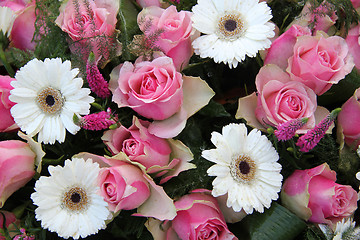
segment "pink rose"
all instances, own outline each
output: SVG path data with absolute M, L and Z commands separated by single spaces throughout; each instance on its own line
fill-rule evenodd
M 65 32 L 68 33 L 69 37 L 74 41 L 70 47 L 72 52 L 83 55 L 85 61 L 86 60 L 90 51 L 94 52 L 97 61 L 102 57 L 104 57 L 106 61 L 109 56 L 108 47 L 114 44 L 114 40 L 109 39 L 109 37 L 114 37 L 117 20 L 117 14 L 119 7 L 119 1 L 113 0 L 92 0 L 88 1 L 90 10 L 90 16 L 87 6 L 84 5 L 84 1 L 76 1 L 77 5 L 73 4 L 75 0 L 64 1 L 64 2 L 60 9 L 60 14 L 54 22 Z M 79 49 L 84 52 L 79 53 Z
M 146 169 L 147 173 L 154 174 L 154 177 L 162 177 L 160 184 L 164 183 L 181 172 L 195 167 L 196 166 L 188 162 L 194 158 L 190 150 L 178 140 L 166 139 L 160 138 L 150 133 L 147 129 L 151 122 L 140 120 L 134 117 L 132 126 L 128 129 L 122 126 L 114 130 L 109 130 L 104 133 L 102 139 L 112 153 L 115 155 L 121 152 L 125 153 L 131 161 L 137 162 L 143 165 Z
M 294 47 L 293 55 L 289 59 L 288 66 L 286 70 L 289 73 L 292 80 L 298 81 L 303 83 L 312 89 L 317 95 L 321 95 L 327 91 L 334 84 L 336 84 L 348 74 L 354 68 L 354 63 L 345 40 L 339 36 L 325 37 L 319 34 L 316 36 L 301 36 L 297 38 L 297 41 Z
M 311 89 L 300 82 L 291 81 L 289 75 L 278 67 L 277 65 L 269 64 L 262 67 L 256 77 L 255 83 L 258 91 L 257 104 L 255 114 L 259 122 L 266 126 L 268 125 L 275 126 L 293 119 L 308 117 L 309 119 L 305 126 L 302 128 L 302 132 L 312 128 L 315 126 L 315 118 L 314 114 L 317 108 L 317 102 L 315 93 Z
M 360 0 L 351 0 L 351 2 L 356 10 L 358 8 L 360 7 Z
M 16 218 L 14 214 L 14 213 L 6 211 L 0 210 L 0 230 L 1 228 L 2 230 L 4 225 L 7 229 L 13 223 L 15 223 L 17 219 Z M 5 236 L 3 236 L 0 232 L 0 240 L 6 240 Z M 5 220 L 5 222 L 3 221 Z M 5 219 L 4 218 L 5 216 Z
M 172 221 L 163 224 L 157 221 L 150 219 L 147 225 L 150 232 L 159 240 L 170 240 L 185 239 L 189 240 L 206 239 L 217 239 L 222 240 L 229 239 L 238 239 L 229 231 L 216 199 L 210 194 L 208 190 L 198 189 L 189 194 L 183 196 L 175 202 L 175 204 L 177 211 L 177 216 Z
M 0 2 L 0 6 L 3 7 L 8 7 L 15 12 L 16 12 L 20 11 L 24 9 L 28 1 L 26 0 L 1 0 Z
M 33 40 L 35 29 L 35 19 L 36 21 L 35 8 L 36 8 L 35 1 L 31 1 L 21 10 L 17 12 L 17 15 L 14 21 L 12 29 L 10 34 L 11 46 L 18 48 L 22 50 L 31 50 L 31 51 L 35 50 L 35 45 L 37 44 Z
M 325 163 L 312 169 L 302 170 L 297 170 L 289 177 L 285 180 L 281 194 L 281 200 L 283 205 L 303 219 L 307 221 L 318 223 L 325 223 L 331 225 L 353 214 L 357 207 L 357 192 L 350 186 L 346 185 L 342 185 L 335 183 L 336 179 L 336 172 L 331 170 L 328 165 Z
M 354 26 L 350 29 L 346 38 L 346 42 L 349 48 L 349 51 L 352 55 L 354 60 L 355 67 L 358 71 L 360 74 L 360 26 L 359 24 Z
M 151 6 L 155 6 L 160 7 L 161 5 L 161 0 L 136 0 L 137 3 L 143 8 L 149 7 Z
M 98 177 L 98 181 L 100 185 L 101 194 L 109 205 L 109 209 L 114 212 L 117 212 L 121 210 L 129 210 L 134 209 L 138 207 L 142 204 L 149 198 L 150 194 L 149 184 L 143 176 L 142 172 L 139 168 L 135 166 L 130 164 L 124 163 L 124 164 L 107 168 L 102 168 L 100 173 Z
M 192 28 L 192 23 L 191 19 L 192 13 L 188 11 L 177 11 L 175 6 L 172 5 L 166 9 L 163 9 L 159 7 L 151 7 L 143 9 L 138 15 L 137 20 L 141 30 L 143 31 L 146 37 L 152 36 L 158 29 L 163 31 L 153 44 L 161 49 L 161 51 L 168 56 L 172 58 L 177 70 L 179 71 L 188 65 L 190 58 L 193 53 L 193 49 L 191 45 L 192 39 L 199 36 L 199 32 Z M 147 24 L 151 24 L 150 28 Z
M 0 191 L 0 208 L 2 207 L 9 196 L 22 187 L 32 178 L 35 173 L 34 168 L 34 163 L 36 155 L 30 148 L 28 144 L 18 140 L 10 140 L 6 141 L 1 141 L 0 144 L 0 174 L 1 178 Z
M 343 135 L 346 144 L 356 150 L 360 144 L 360 127 L 359 123 L 360 117 L 360 87 L 354 92 L 353 96 L 346 101 L 341 108 L 342 109 L 337 118 L 338 128 L 338 135 Z
M 15 104 L 9 100 L 10 90 L 14 89 L 13 88 L 10 84 L 10 82 L 15 80 L 15 79 L 8 76 L 4 76 L 0 75 L 0 120 L 1 118 L 0 125 L 0 132 L 6 132 L 14 130 L 18 128 L 18 127 L 14 121 L 13 117 L 11 115 L 10 111 L 11 107 Z
M 146 172 L 145 167 L 136 162 L 133 162 L 122 152 L 112 157 L 107 156 L 103 157 L 85 152 L 73 156 L 86 159 L 90 158 L 95 162 L 99 163 L 101 169 L 97 181 L 100 188 L 100 193 L 109 205 L 109 209 L 115 213 L 123 209 L 128 210 L 137 208 L 137 213 L 132 214 L 135 216 L 153 217 L 162 221 L 165 220 L 170 220 L 174 218 L 176 214 L 176 210 L 173 201 L 165 192 L 162 187 L 157 185 L 153 180 Z
M 183 81 L 181 73 L 177 72 L 174 66 L 172 59 L 164 56 L 165 57 L 159 57 L 150 62 L 148 61 L 138 61 L 139 59 L 133 64 L 130 62 L 126 62 L 120 66 L 119 77 L 117 81 L 118 86 L 114 92 L 113 90 L 113 101 L 118 104 L 119 107 L 130 107 L 139 114 L 147 118 L 157 120 L 162 120 L 168 118 L 180 110 L 183 100 L 183 94 L 182 89 Z

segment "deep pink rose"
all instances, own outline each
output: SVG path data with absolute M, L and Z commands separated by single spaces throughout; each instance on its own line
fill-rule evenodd
M 210 191 L 203 189 L 192 190 L 191 193 L 183 196 L 175 202 L 177 213 L 176 217 L 170 222 L 161 223 L 150 220 L 148 227 L 149 231 L 159 240 L 176 240 L 180 239 L 193 240 L 210 239 L 229 240 L 233 240 L 237 239 L 228 229 L 223 215 L 220 210 L 217 200 L 211 195 Z
M 0 208 L 2 207 L 9 196 L 22 187 L 32 178 L 35 173 L 34 169 L 35 153 L 30 149 L 29 144 L 18 140 L 10 140 L 6 141 L 0 141 L 0 174 L 1 178 L 0 191 Z
M 114 212 L 117 212 L 121 210 L 129 210 L 134 209 L 138 207 L 142 204 L 149 198 L 150 194 L 149 183 L 144 177 L 142 171 L 137 167 L 133 165 L 126 163 L 117 166 L 113 166 L 108 168 L 102 168 L 100 173 L 98 177 L 98 181 L 100 186 L 101 194 L 109 205 L 109 209 Z
M 301 36 L 297 38 L 297 41 L 294 47 L 293 55 L 289 59 L 287 70 L 292 80 L 298 81 L 303 83 L 312 89 L 317 95 L 321 95 L 327 91 L 334 84 L 336 84 L 349 73 L 350 73 L 354 66 L 353 58 L 350 53 L 345 40 L 338 36 L 325 37 L 320 34 L 316 36 Z
M 17 220 L 14 214 L 14 213 L 6 211 L 0 210 L 0 229 L 3 229 L 4 224 L 7 229 L 12 223 L 13 223 Z M 6 239 L 0 232 L 0 240 L 6 240 Z M 5 218 L 5 224 L 4 221 L 4 216 Z
M 10 34 L 11 46 L 18 48 L 22 50 L 31 50 L 31 51 L 35 50 L 35 45 L 37 44 L 33 40 L 35 29 L 35 19 L 36 21 L 35 8 L 36 8 L 35 1 L 30 1 L 23 9 L 16 12 L 16 17 L 13 24 L 12 29 Z
M 68 33 L 69 37 L 74 41 L 70 47 L 71 51 L 79 54 L 78 51 L 84 51 L 80 53 L 86 61 L 91 50 L 94 52 L 97 61 L 103 56 L 106 60 L 109 56 L 109 47 L 115 42 L 107 37 L 112 37 L 115 31 L 117 20 L 116 16 L 119 8 L 119 1 L 113 0 L 92 0 L 88 1 L 90 10 L 90 16 L 87 6 L 84 5 L 84 1 L 77 1 L 76 5 L 74 3 L 75 0 L 64 1 L 64 2 L 60 9 L 60 14 L 54 22 L 65 32 Z M 76 6 L 78 5 L 78 11 Z
M 173 5 L 165 9 L 158 7 L 149 7 L 142 10 L 138 15 L 137 20 L 141 30 L 142 30 L 147 38 L 154 34 L 158 29 L 163 31 L 153 44 L 160 48 L 166 55 L 172 58 L 177 70 L 179 71 L 188 65 L 190 58 L 193 53 L 193 49 L 191 45 L 192 39 L 199 36 L 199 32 L 192 28 L 192 23 L 191 19 L 192 13 L 188 11 L 177 11 L 175 6 Z M 149 28 L 149 23 L 151 24 Z
M 255 81 L 258 93 L 257 100 L 257 106 L 255 111 L 256 117 L 260 123 L 266 126 L 270 125 L 275 126 L 293 119 L 308 117 L 309 119 L 305 126 L 298 132 L 305 131 L 314 127 L 315 125 L 315 118 L 314 114 L 317 108 L 316 94 L 311 89 L 300 82 L 291 81 L 289 75 L 278 67 L 277 65 L 269 64 L 261 68 L 257 76 Z
M 345 143 L 351 147 L 355 150 L 357 149 L 360 143 L 360 123 L 359 125 L 360 117 L 360 87 L 354 92 L 353 96 L 346 101 L 341 108 L 342 109 L 337 118 L 338 128 L 338 134 L 344 135 Z
M 26 0 L 1 0 L 0 2 L 0 6 L 3 7 L 8 7 L 15 12 L 18 12 L 24 9 L 28 1 Z
M 138 61 L 139 59 L 133 64 L 130 62 L 126 62 L 120 66 L 120 70 L 116 69 L 113 71 L 118 71 L 119 77 L 116 84 L 118 85 L 115 90 L 110 88 L 113 92 L 113 101 L 118 104 L 119 107 L 130 107 L 141 115 L 150 119 L 161 120 L 168 118 L 180 110 L 183 100 L 183 93 L 182 89 L 183 81 L 181 73 L 177 72 L 171 58 L 165 56 L 156 58 L 152 61 Z
M 157 137 L 154 135 L 149 133 L 147 128 L 151 122 L 140 120 L 134 117 L 133 124 L 128 129 L 122 126 L 114 130 L 109 130 L 105 132 L 102 139 L 109 149 L 114 155 L 118 154 L 120 152 L 124 152 L 128 156 L 130 160 L 135 161 L 140 163 L 148 169 L 156 165 L 160 166 L 164 166 L 168 164 L 170 159 L 171 149 L 169 144 L 167 140 L 162 138 Z
M 346 185 L 342 185 L 335 183 L 336 179 L 336 172 L 331 170 L 328 165 L 325 163 L 312 169 L 302 170 L 297 170 L 289 177 L 285 180 L 281 194 L 281 200 L 283 205 L 303 219 L 307 221 L 318 223 L 325 223 L 331 225 L 343 219 L 343 218 L 351 216 L 357 208 L 357 192 L 350 186 Z
M 349 50 L 353 57 L 355 65 L 355 67 L 358 71 L 360 74 L 360 26 L 359 24 L 354 26 L 350 29 L 346 38 L 346 42 L 349 48 Z
M 0 75 L 0 120 L 1 118 L 0 125 L 0 132 L 6 132 L 14 130 L 18 128 L 18 127 L 14 121 L 13 117 L 11 115 L 10 111 L 11 107 L 15 104 L 9 100 L 10 90 L 14 89 L 13 88 L 10 84 L 10 82 L 15 80 L 15 79 L 8 76 L 4 76 Z
M 360 0 L 351 0 L 351 2 L 356 10 L 358 8 L 360 7 Z

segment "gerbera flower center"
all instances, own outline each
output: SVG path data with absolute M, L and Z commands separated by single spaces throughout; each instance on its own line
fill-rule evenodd
M 64 103 L 64 100 L 59 90 L 57 90 L 51 87 L 47 87 L 39 92 L 39 93 L 36 100 L 39 105 L 41 110 L 46 113 L 50 114 L 54 114 L 59 112 L 62 108 Z
M 64 195 L 62 201 L 62 207 L 67 209 L 73 212 L 79 212 L 85 210 L 87 207 L 89 202 L 88 197 L 84 189 L 83 189 L 79 187 L 73 187 L 67 191 Z
M 220 38 L 224 38 L 228 40 L 234 40 L 238 38 L 243 34 L 245 27 L 244 21 L 242 19 L 241 15 L 238 13 L 227 13 L 221 17 L 218 21 L 218 35 Z
M 230 172 L 232 177 L 237 181 L 242 183 L 252 181 L 255 177 L 256 169 L 256 165 L 254 161 L 248 156 L 244 155 L 240 155 L 240 156 L 232 161 L 230 165 Z

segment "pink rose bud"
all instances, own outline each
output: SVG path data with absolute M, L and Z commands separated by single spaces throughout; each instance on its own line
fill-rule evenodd
M 136 166 L 128 163 L 119 164 L 119 165 L 106 168 L 102 168 L 100 173 L 98 177 L 98 181 L 100 186 L 101 194 L 109 205 L 109 209 L 114 212 L 117 212 L 121 210 L 129 210 L 134 209 L 138 207 L 142 204 L 149 198 L 150 194 L 149 182 L 145 179 L 142 171 Z
M 11 107 L 16 104 L 9 100 L 10 91 L 14 88 L 10 85 L 11 81 L 15 81 L 15 79 L 8 76 L 4 76 L 0 75 L 0 120 L 1 118 L 0 125 L 0 132 L 6 132 L 14 130 L 18 128 L 18 127 L 14 121 L 10 111 Z
M 345 40 L 349 48 L 349 50 L 353 57 L 355 65 L 355 67 L 358 71 L 360 73 L 360 24 L 353 26 L 349 31 L 347 36 Z M 359 3 L 360 5 L 360 0 Z
M 7 229 L 13 222 L 14 224 L 16 220 L 17 220 L 14 214 L 14 213 L 6 211 L 0 210 L 0 230 L 1 228 L 2 230 L 4 225 Z M 6 240 L 5 236 L 3 236 L 0 232 L 0 240 Z
M 297 170 L 289 177 L 285 180 L 281 194 L 281 200 L 283 205 L 304 220 L 316 223 L 323 223 L 331 225 L 343 219 L 343 218 L 351 216 L 357 208 L 357 192 L 350 186 L 346 185 L 342 185 L 335 183 L 336 179 L 336 172 L 331 170 L 328 165 L 325 163 L 312 169 L 302 170 Z
M 6 141 L 0 141 L 0 174 L 1 178 L 0 191 L 0 208 L 2 207 L 9 196 L 22 187 L 32 178 L 35 173 L 34 168 L 35 154 L 27 143 L 17 140 L 10 140 Z
M 356 10 L 358 8 L 360 7 L 360 0 L 351 0 L 351 2 Z
M 163 52 L 163 53 L 172 58 L 177 70 L 179 71 L 188 65 L 190 58 L 193 54 L 193 49 L 191 45 L 192 39 L 193 39 L 199 36 L 199 32 L 192 28 L 192 23 L 191 19 L 192 13 L 188 11 L 177 11 L 175 6 L 173 5 L 165 9 L 158 7 L 151 7 L 143 9 L 138 15 L 137 20 L 141 30 L 143 31 L 146 37 L 151 38 L 156 31 L 162 31 L 153 44 Z
M 337 119 L 338 129 L 338 135 L 341 134 L 344 136 L 345 143 L 352 148 L 356 150 L 360 144 L 360 126 L 359 122 L 360 118 L 360 87 L 354 92 L 353 96 L 346 101 L 341 108 L 343 110 L 339 114 Z

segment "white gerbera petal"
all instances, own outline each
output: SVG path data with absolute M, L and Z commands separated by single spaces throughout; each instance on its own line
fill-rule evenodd
M 272 17 L 271 10 L 266 3 L 252 0 L 229 0 L 225 1 L 211 0 L 201 0 L 192 9 L 193 14 L 192 19 L 193 23 L 193 27 L 205 35 L 198 38 L 193 41 L 193 47 L 196 54 L 203 58 L 209 57 L 213 58 L 215 62 L 222 62 L 229 65 L 230 68 L 238 66 L 238 62 L 244 61 L 245 56 L 254 57 L 259 51 L 270 47 L 270 40 L 274 35 L 275 24 L 268 22 Z M 245 49 L 240 51 L 236 49 Z
M 243 209 L 247 214 L 251 214 L 255 210 L 259 212 L 263 212 L 265 208 L 269 208 L 272 201 L 278 199 L 278 193 L 281 189 L 283 177 L 280 173 L 282 167 L 278 162 L 279 156 L 269 140 L 258 130 L 254 128 L 247 136 L 247 127 L 243 124 L 230 124 L 223 127 L 222 134 L 213 132 L 211 140 L 217 148 L 202 151 L 202 157 L 214 163 L 207 171 L 210 176 L 216 176 L 213 182 L 213 186 L 212 195 L 216 197 L 227 194 L 228 195 L 227 206 L 232 207 L 234 211 L 238 212 Z
M 31 198 L 36 206 L 38 206 L 35 212 L 37 220 L 41 221 L 42 227 L 57 233 L 60 237 L 67 238 L 71 237 L 75 239 L 84 238 L 92 234 L 96 234 L 101 229 L 106 227 L 105 223 L 110 213 L 107 207 L 107 203 L 103 199 L 98 193 L 98 187 L 96 183 L 96 177 L 99 173 L 100 169 L 98 163 L 93 163 L 91 159 L 86 160 L 79 158 L 73 158 L 72 161 L 66 159 L 64 167 L 59 166 L 53 167 L 49 167 L 50 177 L 42 176 L 35 184 L 35 192 L 31 194 Z
M 74 114 L 79 115 L 89 114 L 90 104 L 94 100 L 90 95 L 90 89 L 82 88 L 83 82 L 81 78 L 75 78 L 79 71 L 78 69 L 71 70 L 71 64 L 69 60 L 64 62 L 59 58 L 54 59 L 46 59 L 43 61 L 36 59 L 30 61 L 17 72 L 15 76 L 16 80 L 11 83 L 14 89 L 10 91 L 9 99 L 16 103 L 11 109 L 11 113 L 18 126 L 29 135 L 33 136 L 38 134 L 38 142 L 54 144 L 56 140 L 61 143 L 65 141 L 66 128 L 70 133 L 75 134 L 80 128 L 73 123 L 72 118 Z
M 9 36 L 16 16 L 14 12 L 8 7 L 0 7 L 0 32 L 2 32 L 5 36 Z

